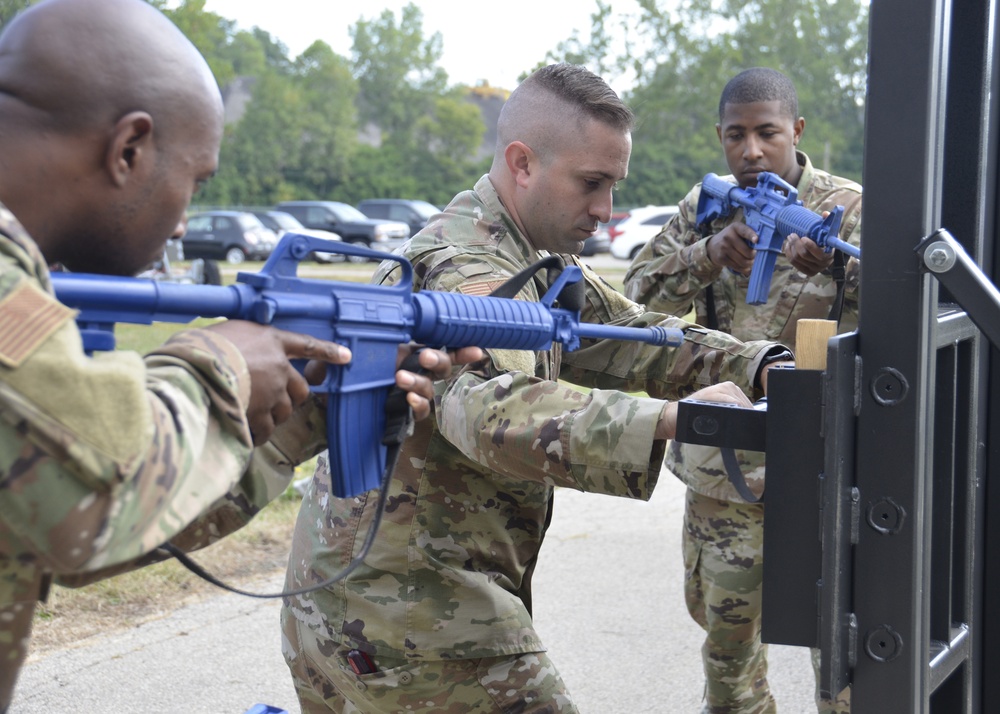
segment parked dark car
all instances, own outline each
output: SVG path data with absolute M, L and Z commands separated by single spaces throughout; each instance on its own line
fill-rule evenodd
M 258 218 L 251 213 L 239 211 L 208 211 L 189 216 L 186 231 L 182 239 L 184 255 L 188 259 L 202 258 L 217 259 L 224 259 L 231 264 L 238 264 L 247 259 L 264 260 L 269 256 L 277 241 L 276 233 L 264 226 Z
M 407 224 L 368 217 L 351 205 L 333 201 L 291 201 L 279 203 L 275 209 L 291 214 L 306 227 L 330 231 L 339 234 L 345 242 L 389 253 L 402 245 L 409 235 L 409 228 Z M 352 258 L 351 262 L 365 262 L 364 258 Z
M 251 211 L 266 227 L 274 231 L 279 241 L 285 233 L 289 232 L 339 242 L 343 239 L 338 234 L 324 230 L 308 228 L 292 215 L 283 211 L 270 210 L 266 211 Z M 318 262 L 325 263 L 340 262 L 344 259 L 342 254 L 327 252 L 315 252 L 310 256 Z
M 429 202 L 421 200 L 381 198 L 383 199 L 367 199 L 358 203 L 358 209 L 368 217 L 403 222 L 410 227 L 410 237 L 427 225 L 429 219 L 440 212 L 438 208 Z

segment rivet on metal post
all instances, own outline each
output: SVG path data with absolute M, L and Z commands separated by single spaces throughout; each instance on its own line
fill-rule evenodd
M 869 526 L 884 535 L 894 535 L 900 532 L 906 517 L 906 510 L 890 497 L 884 497 L 868 505 L 866 517 Z
M 878 404 L 885 407 L 894 407 L 902 403 L 908 393 L 908 381 L 900 371 L 891 367 L 884 367 L 879 370 L 872 380 L 870 386 L 871 395 Z
M 871 659 L 877 662 L 883 663 L 891 661 L 897 657 L 902 650 L 903 644 L 901 636 L 890 625 L 884 624 L 870 631 L 865 641 L 865 650 Z
M 924 252 L 924 261 L 927 268 L 931 271 L 937 273 L 942 273 L 951 269 L 955 264 L 957 257 L 952 247 L 945 242 L 941 241 L 937 241 L 926 248 Z

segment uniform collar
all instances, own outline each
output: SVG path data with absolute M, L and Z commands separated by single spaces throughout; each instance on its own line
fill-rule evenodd
M 799 150 L 796 150 L 796 158 L 799 165 L 802 169 L 802 173 L 796 186 L 800 193 L 805 189 L 811 185 L 815 177 L 815 170 L 807 154 Z
M 28 273 L 34 275 L 47 290 L 51 283 L 47 263 L 40 249 L 24 227 L 7 207 L 0 203 L 0 232 L 6 239 L 0 247 L 0 251 L 9 255 Z
M 549 254 L 545 251 L 538 251 L 525 236 L 520 233 L 515 222 L 503 204 L 488 175 L 483 175 L 475 185 L 474 190 L 486 209 L 488 215 L 483 219 L 495 219 L 501 221 L 506 229 L 505 234 L 500 240 L 500 246 L 502 250 L 520 255 L 529 263 L 533 262 L 539 258 Z

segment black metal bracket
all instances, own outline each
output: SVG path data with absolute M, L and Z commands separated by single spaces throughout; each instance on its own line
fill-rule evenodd
M 736 405 L 690 399 L 682 399 L 678 403 L 677 425 L 675 440 L 679 442 L 710 446 L 759 451 L 765 451 L 766 425 L 766 401 L 762 400 L 756 404 L 754 409 L 746 409 Z
M 924 267 L 945 287 L 995 348 L 1000 349 L 1000 292 L 967 253 L 959 242 L 945 229 L 941 228 L 922 240 L 915 249 L 923 262 Z

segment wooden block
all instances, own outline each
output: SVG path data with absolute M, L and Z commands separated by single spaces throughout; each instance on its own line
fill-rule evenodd
M 827 343 L 837 332 L 837 321 L 820 319 L 801 319 L 797 323 L 795 353 L 796 369 L 825 370 L 827 358 Z

